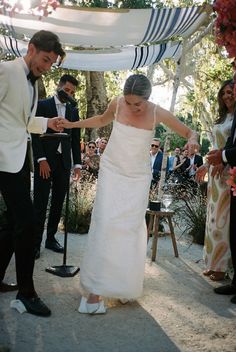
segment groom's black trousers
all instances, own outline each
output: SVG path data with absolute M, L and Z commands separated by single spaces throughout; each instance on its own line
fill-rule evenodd
M 14 251 L 15 253 L 16 275 L 19 292 L 26 296 L 30 297 L 35 294 L 33 282 L 34 256 L 34 245 L 35 241 L 34 234 L 35 221 L 34 220 L 34 211 L 30 193 L 30 172 L 28 159 L 27 156 L 23 167 L 19 172 L 15 173 L 4 172 L 0 171 L 0 190 L 7 207 L 6 218 L 7 216 L 7 224 L 1 224 L 0 241 L 0 283 L 3 279 L 11 258 Z
M 233 275 L 232 285 L 236 286 L 236 218 L 235 220 L 236 212 L 236 196 L 233 196 L 231 191 L 231 198 L 230 217 L 230 245 L 232 260 L 233 267 L 234 269 L 234 277 Z

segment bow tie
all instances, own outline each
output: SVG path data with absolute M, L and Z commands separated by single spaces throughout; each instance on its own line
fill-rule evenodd
M 39 77 L 36 77 L 32 72 L 31 70 L 27 76 L 27 79 L 30 80 L 32 85 L 34 86 L 34 85 L 36 81 Z

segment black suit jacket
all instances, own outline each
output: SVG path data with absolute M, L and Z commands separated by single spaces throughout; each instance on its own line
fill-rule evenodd
M 62 158 L 64 166 L 67 170 L 71 168 L 71 153 L 73 158 L 73 164 L 81 164 L 80 136 L 80 129 L 74 128 L 76 129 L 65 129 L 64 133 L 65 132 L 69 134 L 69 138 L 62 138 L 61 140 L 57 138 L 47 139 L 43 139 L 37 134 L 32 134 L 32 144 L 35 164 L 39 158 L 46 158 L 52 170 L 54 169 L 55 161 L 55 156 L 57 152 L 59 145 L 61 141 Z M 53 117 L 58 116 L 54 97 L 38 101 L 36 116 L 43 116 L 49 118 Z M 70 104 L 66 104 L 66 109 L 65 118 L 71 121 L 75 121 L 79 120 L 79 116 L 77 108 L 72 108 Z M 52 129 L 47 129 L 46 133 L 56 133 Z
M 231 167 L 232 167 L 236 166 L 236 137 L 234 141 L 234 136 L 236 128 L 236 111 L 234 114 L 234 118 L 231 129 L 231 133 L 227 141 L 224 149 L 226 158 Z
M 160 151 L 159 151 L 156 156 L 154 161 L 153 168 L 153 179 L 157 179 L 157 181 L 160 176 L 161 169 L 162 165 L 163 153 Z
M 194 158 L 194 165 L 197 165 L 195 166 L 200 167 L 202 164 L 203 166 L 203 159 L 201 155 L 196 154 Z

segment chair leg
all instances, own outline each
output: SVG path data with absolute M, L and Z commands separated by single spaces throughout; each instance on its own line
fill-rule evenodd
M 147 234 L 147 244 L 148 242 L 150 237 L 150 233 L 154 232 L 153 231 L 153 229 L 154 215 L 152 214 L 148 215 L 150 216 L 149 223 L 148 221 Z
M 158 231 L 159 227 L 159 216 L 156 216 L 155 214 L 154 219 L 154 228 L 153 226 L 154 230 L 153 234 L 152 251 L 152 261 L 155 261 L 156 257 L 157 249 Z
M 178 257 L 179 256 L 177 246 L 174 230 L 171 218 L 171 216 L 167 216 L 169 226 L 170 230 L 170 233 L 171 237 L 174 250 L 175 256 L 176 257 Z

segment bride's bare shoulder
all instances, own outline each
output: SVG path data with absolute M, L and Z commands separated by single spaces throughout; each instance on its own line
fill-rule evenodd
M 120 105 L 122 102 L 122 96 L 116 96 L 118 97 L 114 97 L 110 102 L 109 105 L 111 108 L 115 108 L 115 111 L 118 104 Z

